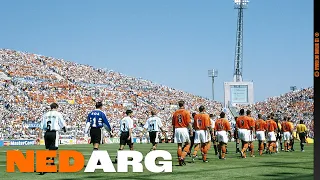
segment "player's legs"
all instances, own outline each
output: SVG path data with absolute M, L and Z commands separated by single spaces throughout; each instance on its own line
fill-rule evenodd
M 290 136 L 290 150 L 293 151 L 294 151 L 294 139 L 292 135 L 290 133 L 291 138 Z
M 257 131 L 256 135 L 258 140 L 258 145 L 259 149 L 258 147 L 259 155 L 261 156 L 263 151 L 265 147 L 264 146 L 265 136 L 265 132 L 263 131 Z
M 282 140 L 283 142 L 283 135 L 281 132 L 279 138 L 280 147 L 281 151 L 284 151 L 283 145 Z
M 52 131 L 50 132 L 45 132 L 44 138 L 45 144 L 45 148 L 48 150 L 58 150 L 59 138 L 59 136 L 57 132 Z M 52 165 L 56 164 L 54 162 L 54 157 L 48 157 L 46 159 L 47 161 L 47 165 Z M 40 175 L 43 175 L 47 172 L 40 172 Z
M 179 161 L 179 165 L 186 165 L 184 161 L 184 159 L 189 151 L 190 147 L 190 141 L 188 132 L 187 128 L 177 128 L 176 130 L 175 128 L 175 133 L 174 142 L 177 143 L 178 146 L 177 153 Z M 184 146 L 184 148 L 182 148 L 182 144 L 185 143 Z
M 242 142 L 242 150 L 240 151 L 241 155 L 241 157 L 246 158 L 246 151 L 248 148 L 248 143 L 249 139 L 248 132 L 246 129 L 239 129 L 239 136 Z
M 290 141 L 288 132 L 284 132 L 284 138 L 283 136 L 284 142 L 285 152 L 288 152 L 289 150 L 289 143 Z
M 118 150 L 120 151 L 124 149 L 125 145 L 126 145 L 128 140 L 129 134 L 128 132 L 121 132 L 120 138 L 120 142 L 119 146 L 120 146 Z M 115 163 L 117 163 L 117 154 L 115 158 Z
M 192 156 L 193 162 L 195 157 L 196 158 L 198 152 L 200 147 L 200 131 L 198 130 L 194 132 L 194 150 Z
M 269 137 L 269 151 L 270 153 L 274 153 L 276 148 L 276 137 L 274 132 L 270 132 L 268 133 Z
M 301 150 L 303 153 L 304 151 L 304 145 L 306 142 L 306 136 L 304 132 L 303 133 L 299 133 L 300 144 Z
M 102 132 L 100 128 L 91 128 L 90 131 L 90 135 L 91 139 L 90 143 L 94 144 L 93 145 L 93 149 L 94 151 L 99 150 L 99 146 L 102 142 Z M 101 165 L 101 163 L 102 162 L 98 161 L 97 165 Z
M 190 156 L 191 156 L 191 152 L 194 145 L 194 135 L 189 137 L 191 138 L 190 139 L 191 143 L 190 148 L 188 154 Z
M 200 140 L 201 144 L 202 158 L 203 162 L 209 162 L 207 161 L 208 147 L 208 142 L 211 141 L 207 138 L 209 137 L 207 131 L 203 130 L 201 130 L 200 133 Z
M 202 158 L 203 162 L 208 162 L 207 159 L 208 150 L 207 147 L 208 144 L 204 142 L 202 142 L 201 145 Z
M 226 152 L 226 148 L 227 144 L 223 142 L 220 142 L 221 150 L 222 154 L 221 152 L 221 159 L 223 159 L 223 160 L 227 158 L 225 158 Z
M 158 139 L 158 132 L 149 132 L 150 141 L 152 145 L 152 146 L 151 150 L 156 150 L 157 144 L 159 140 Z

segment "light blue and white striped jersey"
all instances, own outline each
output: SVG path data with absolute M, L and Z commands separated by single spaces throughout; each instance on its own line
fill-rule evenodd
M 147 120 L 145 126 L 144 124 L 144 128 L 148 130 L 148 132 L 158 132 L 162 126 L 163 126 L 160 118 L 156 116 L 153 116 L 151 117 Z
M 61 113 L 54 110 L 48 112 L 43 115 L 42 120 L 40 126 L 41 129 L 47 131 L 58 131 L 62 129 L 62 128 L 66 126 L 65 120 L 64 119 Z
M 128 116 L 126 117 L 124 117 L 120 122 L 120 132 L 128 132 L 129 130 L 129 129 L 133 128 L 133 120 Z

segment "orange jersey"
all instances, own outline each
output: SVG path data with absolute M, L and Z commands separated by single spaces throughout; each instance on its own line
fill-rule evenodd
M 229 131 L 231 130 L 231 126 L 228 120 L 226 119 L 221 119 L 223 118 L 216 120 L 215 123 L 215 131 Z
M 194 118 L 194 129 L 197 130 L 207 130 L 207 127 L 210 127 L 211 121 L 210 123 L 210 118 L 208 114 L 204 114 L 200 113 L 201 114 L 196 114 Z
M 247 117 L 245 116 L 239 116 L 237 119 L 236 123 L 236 127 L 240 129 L 249 129 L 249 121 Z
M 258 131 L 265 131 L 266 129 L 266 122 L 264 120 L 260 119 L 258 119 L 255 123 L 255 130 Z
M 190 115 L 189 111 L 188 111 L 184 109 L 180 109 L 178 110 L 173 114 L 172 121 L 172 125 L 176 128 L 184 128 L 188 127 L 188 126 L 191 121 Z
M 292 130 L 292 128 L 290 124 L 288 123 L 290 122 L 283 122 L 281 126 L 282 126 L 282 131 L 285 132 L 291 132 Z
M 266 130 L 269 132 L 275 132 L 273 131 L 277 130 L 277 125 L 275 121 L 273 120 L 267 120 L 266 123 Z
M 248 130 L 252 130 L 254 127 L 255 129 L 255 122 L 254 118 L 247 116 L 248 120 L 249 127 Z M 252 129 L 251 128 L 252 126 Z

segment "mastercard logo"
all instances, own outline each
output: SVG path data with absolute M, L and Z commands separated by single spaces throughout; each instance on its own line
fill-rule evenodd
M 10 141 L 4 141 L 4 146 L 10 146 Z

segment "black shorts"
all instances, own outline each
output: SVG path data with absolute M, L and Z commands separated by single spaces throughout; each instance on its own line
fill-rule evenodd
M 90 143 L 92 144 L 96 143 L 101 144 L 102 142 L 102 133 L 101 128 L 91 128 L 90 131 L 90 136 L 91 138 Z
M 49 150 L 58 150 L 59 138 L 57 135 L 57 132 L 55 131 L 46 131 L 44 137 L 45 144 L 45 148 Z
M 280 133 L 277 133 L 276 140 L 280 140 L 282 136 L 281 135 Z
M 131 140 L 132 140 L 130 136 L 130 138 L 128 141 L 129 136 L 129 132 L 121 132 L 120 141 L 120 145 L 132 145 L 133 144 Z
M 154 131 L 155 132 L 149 132 L 150 143 L 151 142 L 153 144 L 155 144 L 159 142 L 158 132 Z
M 193 144 L 195 137 L 195 133 L 193 133 L 193 136 L 190 136 L 190 140 Z
M 306 143 L 306 133 L 304 132 L 300 133 L 299 134 L 299 138 L 302 143 Z

